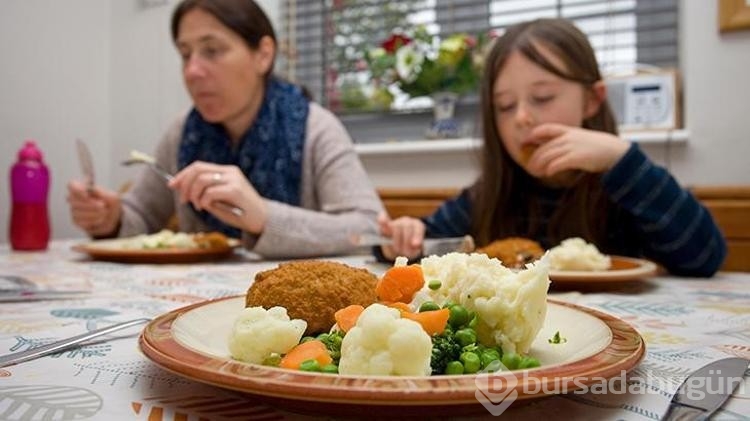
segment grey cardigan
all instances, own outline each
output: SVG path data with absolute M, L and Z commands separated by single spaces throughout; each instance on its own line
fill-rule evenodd
M 352 145 L 352 141 L 342 124 L 332 113 L 315 103 L 311 103 L 307 121 L 301 184 L 301 207 L 266 199 L 268 214 L 267 226 L 259 236 L 244 232 L 242 241 L 246 248 L 267 258 L 287 258 L 320 256 L 346 253 L 353 249 L 351 239 L 353 235 L 378 233 L 376 217 L 383 207 Z M 132 187 L 123 197 L 123 213 L 118 237 L 157 232 L 164 228 L 173 214 L 177 215 L 180 231 L 187 232 L 209 231 L 209 227 L 185 204 L 180 204 L 178 196 L 166 186 L 165 181 L 144 167 L 138 175 Z M 156 149 L 155 156 L 157 163 L 171 173 L 177 173 L 177 155 L 186 116 L 182 116 L 170 128 Z

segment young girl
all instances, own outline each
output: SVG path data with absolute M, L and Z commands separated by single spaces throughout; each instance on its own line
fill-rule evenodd
M 711 276 L 717 271 L 726 254 L 725 241 L 707 210 L 664 169 L 655 165 L 637 146 L 617 137 L 617 126 L 606 100 L 606 91 L 593 50 L 584 34 L 571 23 L 562 19 L 540 19 L 511 27 L 497 41 L 487 58 L 481 93 L 484 148 L 480 178 L 457 197 L 446 202 L 432 215 L 422 220 L 406 217 L 390 220 L 384 215 L 379 220 L 382 234 L 393 238 L 393 245 L 381 250 L 387 259 L 401 254 L 412 258 L 421 254 L 422 238 L 473 235 L 479 247 L 508 236 L 528 237 L 549 249 L 569 237 L 582 237 L 607 254 L 644 256 L 659 263 L 674 274 L 690 276 Z

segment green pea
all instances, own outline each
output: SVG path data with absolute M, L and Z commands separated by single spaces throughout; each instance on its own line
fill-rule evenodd
M 459 330 L 454 333 L 454 339 L 462 346 L 460 347 L 465 347 L 476 343 L 477 337 L 476 332 L 472 329 L 468 328 L 464 328 Z
M 508 353 L 502 356 L 502 362 L 505 367 L 509 370 L 514 370 L 518 368 L 521 361 L 520 355 L 513 353 Z
M 485 366 L 483 368 L 485 372 L 491 372 L 493 373 L 498 371 L 502 371 L 503 368 L 501 363 L 500 360 L 494 360 L 490 362 Z
M 319 372 L 321 371 L 321 367 L 318 361 L 313 359 L 309 359 L 311 360 L 306 360 L 301 363 L 299 369 L 299 370 L 303 371 L 314 372 Z
M 448 375 L 459 375 L 464 373 L 464 368 L 463 364 L 459 361 L 450 361 L 446 366 L 444 373 Z
M 533 357 L 525 356 L 523 357 L 522 357 L 518 368 L 520 369 L 524 369 L 537 367 L 541 366 L 539 360 Z
M 455 305 L 457 305 L 456 304 L 450 301 L 446 301 L 443 305 L 442 308 L 449 308 Z
M 464 307 L 460 305 L 454 305 L 449 308 L 450 312 L 449 320 L 449 324 L 454 327 L 460 327 L 466 324 L 469 320 L 469 315 L 468 310 Z
M 470 352 L 465 352 L 461 354 L 460 359 L 464 366 L 464 373 L 469 374 L 478 372 L 481 367 L 481 363 L 480 358 L 476 353 Z
M 489 349 L 485 349 L 480 355 L 481 360 L 483 368 L 489 366 L 491 362 L 495 361 L 499 361 L 501 357 L 497 350 L 491 348 Z
M 419 310 L 420 313 L 423 312 L 431 311 L 440 310 L 440 306 L 435 303 L 431 301 L 426 301 L 420 305 Z
M 428 286 L 429 289 L 435 291 L 433 290 L 438 290 L 442 285 L 441 281 L 436 279 L 429 281 Z
M 278 366 L 282 358 L 280 354 L 276 353 L 272 353 L 266 357 L 262 362 L 262 365 L 279 367 Z
M 327 364 L 321 368 L 321 372 L 328 374 L 338 374 L 338 366 L 334 364 Z

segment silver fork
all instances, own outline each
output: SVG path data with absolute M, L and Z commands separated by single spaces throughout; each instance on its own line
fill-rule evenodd
M 136 164 L 142 164 L 146 165 L 155 173 L 166 181 L 170 181 L 173 177 L 170 173 L 154 162 L 136 158 L 132 158 L 121 162 L 122 165 L 129 166 Z M 220 201 L 216 202 L 218 206 L 230 212 L 236 216 L 240 217 L 244 215 L 244 210 L 238 207 L 225 202 Z
M 0 357 L 0 367 L 4 367 L 28 361 L 68 349 L 97 337 L 103 336 L 120 330 L 148 322 L 152 319 L 146 318 L 140 318 L 116 324 L 95 330 L 38 347 L 29 350 L 8 354 Z

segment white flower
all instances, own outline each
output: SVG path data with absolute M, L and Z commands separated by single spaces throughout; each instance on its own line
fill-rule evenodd
M 414 48 L 413 44 L 408 44 L 398 49 L 396 53 L 396 69 L 400 79 L 409 82 L 415 80 L 419 73 L 422 64 L 424 60 L 424 57 L 423 53 Z

